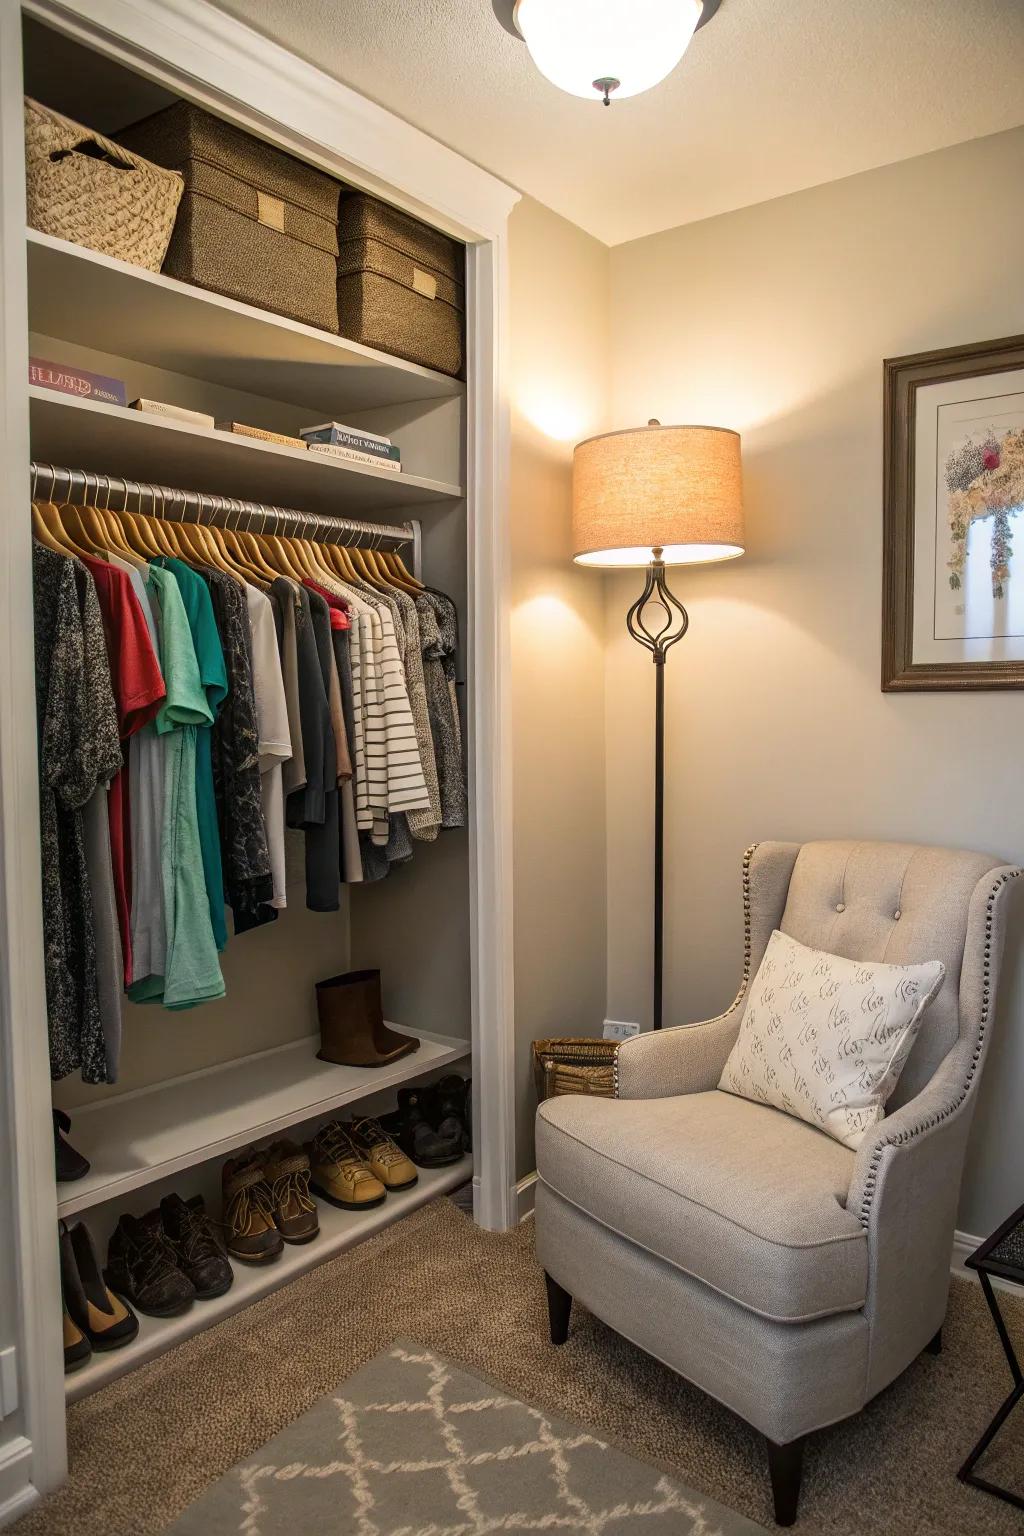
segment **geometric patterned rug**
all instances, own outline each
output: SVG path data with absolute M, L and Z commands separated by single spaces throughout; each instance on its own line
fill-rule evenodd
M 172 1526 L 166 1536 L 474 1536 L 500 1532 L 578 1533 L 582 1536 L 763 1536 L 763 1529 L 581 1429 L 519 1401 L 413 1342 L 400 1339 L 214 1484 Z

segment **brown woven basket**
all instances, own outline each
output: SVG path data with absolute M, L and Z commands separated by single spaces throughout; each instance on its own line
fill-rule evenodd
M 155 272 L 159 271 L 168 246 L 184 184 L 181 175 L 152 164 L 106 138 L 31 99 L 25 97 L 27 223 L 39 231 L 81 245 Z
M 618 1046 L 615 1042 L 595 1039 L 553 1038 L 533 1041 L 534 1077 L 539 1102 L 559 1094 L 576 1093 L 613 1097 L 615 1090 L 615 1060 Z

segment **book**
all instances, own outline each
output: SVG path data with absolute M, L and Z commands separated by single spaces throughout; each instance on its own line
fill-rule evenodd
M 351 448 L 357 451 L 372 453 L 383 459 L 388 459 L 400 462 L 400 450 L 387 439 L 355 429 L 344 427 L 337 423 L 330 423 L 312 428 L 300 428 L 300 434 L 307 443 L 327 443 Z
M 215 423 L 212 415 L 163 402 L 143 398 L 139 398 L 130 402 L 130 408 L 145 413 L 164 416 L 203 428 L 213 429 Z
M 312 454 L 318 454 L 366 467 L 371 467 L 395 473 L 401 473 L 401 465 L 398 461 L 359 451 L 344 445 L 318 442 L 309 442 L 308 451 Z
M 126 403 L 126 388 L 124 382 L 116 378 L 95 374 L 83 369 L 30 356 L 29 363 L 29 384 L 72 395 L 78 398 L 98 400 L 104 403 L 125 407 Z
M 307 445 L 303 439 L 233 421 L 216 422 L 216 430 L 227 432 L 259 440 L 305 450 Z

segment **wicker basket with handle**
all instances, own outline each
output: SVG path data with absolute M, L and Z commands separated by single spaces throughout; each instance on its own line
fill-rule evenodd
M 615 1062 L 618 1046 L 616 1042 L 583 1038 L 551 1038 L 533 1042 L 533 1052 L 535 1083 L 539 1102 L 559 1094 L 576 1093 L 612 1097 L 615 1092 Z
M 27 223 L 33 228 L 155 272 L 159 272 L 171 235 L 184 184 L 181 175 L 154 165 L 99 134 L 26 97 L 25 116 Z

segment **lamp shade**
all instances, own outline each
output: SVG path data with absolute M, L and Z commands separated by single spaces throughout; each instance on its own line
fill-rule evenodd
M 581 564 L 614 567 L 642 566 L 650 562 L 652 549 L 659 548 L 666 564 L 703 563 L 737 557 L 744 549 L 740 439 L 734 430 L 701 426 L 652 426 L 609 433 L 580 442 L 574 451 L 572 528 L 574 559 Z

